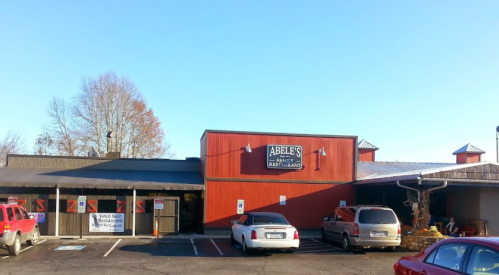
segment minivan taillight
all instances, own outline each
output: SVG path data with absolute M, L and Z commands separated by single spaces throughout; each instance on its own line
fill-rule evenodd
M 10 232 L 10 228 L 11 228 L 9 224 L 5 224 L 4 228 L 4 232 Z
M 254 230 L 252 230 L 251 233 L 251 239 L 257 239 L 257 232 Z
M 402 234 L 401 233 L 401 227 L 399 223 L 398 228 L 398 235 Z
M 294 234 L 294 238 L 292 239 L 296 240 L 299 239 L 298 231 L 295 231 Z
M 359 235 L 359 226 L 356 222 L 353 226 L 353 235 Z

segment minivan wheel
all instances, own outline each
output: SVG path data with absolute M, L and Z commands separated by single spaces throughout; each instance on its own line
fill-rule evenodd
M 323 228 L 321 228 L 321 241 L 325 243 L 329 242 L 328 241 L 325 231 L 325 229 Z
M 342 243 L 343 249 L 347 252 L 351 252 L 351 247 L 350 242 L 347 235 L 345 235 L 344 234 Z
M 395 246 L 387 246 L 389 247 L 385 247 L 385 251 L 390 252 L 396 251 L 395 250 Z
M 13 245 L 8 247 L 9 255 L 12 256 L 18 256 L 20 254 L 21 244 L 19 235 L 16 235 Z

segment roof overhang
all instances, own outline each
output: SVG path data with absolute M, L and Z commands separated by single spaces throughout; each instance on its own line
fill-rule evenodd
M 11 168 L 7 167 L 0 169 L 0 186 L 5 187 L 38 187 L 51 188 L 55 187 L 66 188 L 85 188 L 108 189 L 130 189 L 153 190 L 205 190 L 203 179 L 199 173 L 189 172 L 174 172 L 115 170 L 93 169 L 77 169 L 69 170 L 53 169 L 31 168 Z

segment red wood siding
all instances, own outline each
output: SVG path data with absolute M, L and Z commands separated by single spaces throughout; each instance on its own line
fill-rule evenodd
M 467 156 L 467 163 L 475 163 L 480 162 L 480 158 L 481 154 L 476 153 L 478 154 L 469 153 Z
M 375 160 L 375 151 L 371 150 L 359 150 L 359 161 L 370 162 L 374 162 Z
M 207 184 L 207 191 L 206 228 L 229 228 L 231 225 L 230 220 L 238 218 L 237 209 L 237 200 L 240 199 L 244 200 L 244 208 L 245 212 L 254 211 L 282 213 L 295 227 L 304 228 L 319 228 L 321 224 L 323 217 L 329 215 L 335 207 L 339 206 L 339 200 L 346 200 L 348 206 L 354 204 L 355 195 L 355 191 L 353 186 L 349 184 L 308 184 L 286 183 L 248 182 L 231 182 L 209 181 Z M 280 195 L 286 196 L 286 205 L 280 205 Z
M 297 180 L 308 181 L 328 181 L 349 182 L 354 180 L 356 145 L 356 137 L 327 137 L 270 135 L 260 135 L 248 133 L 227 133 L 207 132 L 208 141 L 206 162 L 207 160 L 207 178 L 251 179 Z M 266 168 L 266 152 L 268 144 L 298 145 L 302 146 L 303 150 L 302 162 L 304 167 L 300 170 L 270 169 Z M 327 156 L 319 156 L 317 150 L 324 147 Z M 244 147 L 250 143 L 252 153 L 245 152 Z
M 462 164 L 467 163 L 467 160 L 466 153 L 461 153 L 463 154 L 459 154 L 455 157 L 457 157 L 457 162 L 458 164 Z

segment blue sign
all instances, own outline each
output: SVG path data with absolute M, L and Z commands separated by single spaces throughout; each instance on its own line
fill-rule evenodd
M 80 202 L 79 206 L 84 206 L 84 202 Z

